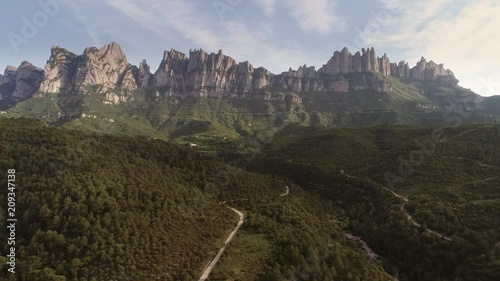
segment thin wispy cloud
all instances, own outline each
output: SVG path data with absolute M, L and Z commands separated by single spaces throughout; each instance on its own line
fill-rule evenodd
M 415 43 L 419 44 L 419 34 L 429 27 L 429 22 L 441 13 L 453 0 L 426 0 L 418 1 L 380 0 L 382 7 L 388 10 L 390 15 L 388 19 L 384 19 L 383 26 L 363 34 L 363 39 L 366 44 L 371 45 L 388 45 L 415 46 Z
M 243 22 L 226 20 L 222 21 L 214 20 L 201 9 L 198 9 L 191 1 L 176 1 L 167 3 L 162 1 L 147 0 L 140 3 L 128 0 L 118 3 L 108 0 L 107 4 L 115 9 L 120 11 L 127 16 L 165 39 L 174 31 L 190 41 L 195 48 L 201 47 L 210 52 L 223 48 L 226 53 L 237 58 L 249 60 L 256 66 L 264 66 L 271 65 L 277 68 L 295 66 L 305 62 L 307 57 L 305 52 L 295 46 L 290 48 L 279 46 L 272 41 L 274 37 L 271 29 L 263 22 L 259 27 Z M 166 24 L 170 27 L 167 31 L 161 28 Z M 165 13 L 167 10 L 172 12 Z
M 89 20 L 89 18 L 84 16 L 85 14 L 80 4 L 72 2 L 67 2 L 68 7 L 72 10 L 72 14 L 75 16 L 75 19 L 84 25 L 83 30 L 90 37 L 93 42 L 94 45 L 98 46 L 102 44 L 100 39 L 99 38 L 99 34 L 95 31 L 96 29 L 89 25 L 93 22 Z
M 375 46 L 397 48 L 404 52 L 404 56 L 414 63 L 422 56 L 440 63 L 445 63 L 445 67 L 452 69 L 465 87 L 474 89 L 475 85 L 480 78 L 487 76 L 491 72 L 500 74 L 498 46 L 500 46 L 500 36 L 497 30 L 500 25 L 500 2 L 493 0 L 479 0 L 475 2 L 442 0 L 436 1 L 426 0 L 417 2 L 406 1 L 400 3 L 401 13 L 393 14 L 389 25 L 383 27 L 373 33 L 365 34 L 365 43 Z
M 262 9 L 264 13 L 267 17 L 271 17 L 274 14 L 277 2 L 277 0 L 251 0 Z
M 284 3 L 288 8 L 292 17 L 296 20 L 301 29 L 305 31 L 314 31 L 323 34 L 329 33 L 333 30 L 339 31 L 345 29 L 345 22 L 337 16 L 335 8 L 336 8 L 336 2 L 327 0 L 289 0 Z

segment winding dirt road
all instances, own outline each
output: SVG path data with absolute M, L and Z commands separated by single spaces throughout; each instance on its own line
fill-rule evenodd
M 282 197 L 289 195 L 289 188 L 290 187 L 286 186 L 286 193 L 279 195 Z
M 411 215 L 407 212 L 406 211 L 404 207 L 405 207 L 404 203 L 401 207 L 401 209 L 405 214 L 408 220 L 411 221 L 414 226 L 418 227 L 422 227 L 422 225 L 414 220 Z M 452 239 L 442 234 L 428 228 L 425 229 L 425 230 L 430 233 L 435 235 L 448 241 L 452 241 Z
M 407 218 L 413 225 L 417 227 L 421 227 L 421 224 L 415 221 L 411 215 L 407 212 L 405 208 L 405 204 L 409 202 L 408 198 L 399 194 L 392 190 L 386 187 L 381 187 L 385 190 L 388 191 L 396 197 L 403 200 L 404 203 L 401 206 L 401 211 L 405 214 Z M 433 234 L 448 241 L 452 241 L 452 239 L 436 231 L 426 228 L 425 230 L 429 233 Z M 345 170 L 341 170 L 340 172 L 350 178 L 357 178 L 345 173 Z
M 230 208 L 232 210 L 238 214 L 239 216 L 239 221 L 237 225 L 231 233 L 225 242 L 223 246 L 215 257 L 205 269 L 202 275 L 199 280 L 200 281 L 204 281 L 208 279 L 209 275 L 224 252 L 226 248 L 226 247 L 231 241 L 236 234 L 243 223 L 244 221 L 244 214 L 236 209 Z
M 208 279 L 209 275 L 217 263 L 224 252 L 226 248 L 227 245 L 229 244 L 236 234 L 241 226 L 244 222 L 244 214 L 241 212 L 233 208 L 229 208 L 238 214 L 240 218 L 238 223 L 225 242 L 223 246 L 215 257 L 210 263 L 204 270 L 201 277 L 200 277 L 199 281 L 204 281 Z M 290 187 L 286 186 L 286 193 L 282 194 L 280 194 L 281 197 L 288 196 L 289 194 L 289 188 Z M 221 203 L 225 204 L 227 202 L 225 201 Z M 238 199 L 241 200 L 249 200 L 247 199 Z

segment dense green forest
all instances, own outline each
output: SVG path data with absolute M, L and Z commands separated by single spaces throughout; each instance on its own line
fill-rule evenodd
M 351 241 L 347 240 L 330 201 L 303 191 L 299 187 L 276 176 L 246 171 L 190 149 L 147 137 L 120 137 L 54 128 L 30 119 L 0 119 L 0 169 L 5 174 L 0 180 L 1 186 L 7 186 L 7 170 L 16 170 L 16 274 L 7 273 L 6 257 L 9 250 L 6 243 L 2 245 L 0 261 L 3 265 L 0 278 L 6 280 L 191 280 L 198 278 L 203 268 L 215 254 L 237 221 L 235 214 L 221 203 L 236 207 L 245 212 L 247 219 L 242 230 L 221 261 L 221 270 L 214 272 L 213 280 L 231 280 L 234 271 L 228 270 L 228 255 L 238 263 L 246 264 L 248 270 L 240 276 L 239 280 L 278 280 L 282 279 L 311 280 L 386 280 L 390 278 L 377 261 L 369 260 L 363 250 Z M 0 209 L 0 228 L 6 229 L 6 204 L 2 203 Z M 251 255 L 245 251 L 238 251 L 238 245 L 262 250 Z M 9 233 L 1 231 L 0 240 L 5 242 Z M 7 194 L 2 190 L 0 202 L 7 202 Z M 291 194 L 283 197 L 286 185 L 290 186 Z
M 216 253 L 237 221 L 237 217 L 226 205 L 245 212 L 245 222 L 212 273 L 210 280 L 390 280 L 396 274 L 401 281 L 420 280 L 497 280 L 500 276 L 500 177 L 499 125 L 465 125 L 455 128 L 438 127 L 378 126 L 370 128 L 321 130 L 295 127 L 280 132 L 267 146 L 231 141 L 213 144 L 220 149 L 216 153 L 184 147 L 148 137 L 122 137 L 50 127 L 31 119 L 0 119 L 0 167 L 4 174 L 0 182 L 7 187 L 7 170 L 16 169 L 16 274 L 7 273 L 6 258 L 9 248 L 3 244 L 1 280 L 195 280 Z M 372 258 L 347 234 L 361 237 L 380 257 Z M 5 230 L 7 192 L 0 193 L 0 226 Z M 1 241 L 7 241 L 8 233 L 1 231 Z M 223 156 L 228 164 L 215 157 L 217 153 Z M 287 186 L 290 192 L 284 196 Z
M 346 227 L 363 238 L 383 259 L 384 268 L 392 273 L 399 272 L 399 280 L 498 280 L 500 276 L 500 255 L 498 248 L 500 237 L 500 169 L 500 126 L 484 125 L 465 125 L 460 127 L 439 127 L 431 128 L 380 126 L 364 129 L 338 129 L 314 132 L 309 129 L 297 129 L 294 134 L 282 134 L 275 139 L 264 155 L 250 164 L 253 169 L 275 173 L 292 179 L 306 189 L 332 201 L 342 215 L 339 219 L 346 223 Z M 410 221 L 408 215 L 412 216 L 417 225 Z M 397 197 L 390 190 L 398 192 Z M 437 135 L 441 141 L 435 141 Z
M 336 219 L 336 210 L 330 201 L 322 199 L 318 196 L 307 193 L 298 186 L 290 184 L 291 188 L 289 196 L 283 196 L 258 200 L 243 200 L 236 202 L 238 207 L 247 211 L 247 221 L 243 226 L 243 237 L 235 240 L 234 245 L 230 245 L 215 271 L 212 280 L 263 280 L 267 281 L 284 280 L 391 280 L 390 276 L 384 271 L 379 260 L 370 260 L 364 251 L 360 250 L 356 243 L 348 240 L 345 233 Z M 255 267 L 255 261 L 267 260 L 262 267 Z

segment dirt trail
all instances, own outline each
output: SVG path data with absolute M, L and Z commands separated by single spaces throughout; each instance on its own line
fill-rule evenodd
M 384 187 L 387 191 L 388 190 L 397 197 L 402 199 L 406 202 L 401 205 L 401 211 L 406 215 L 407 219 L 407 220 L 411 221 L 413 225 L 417 227 L 421 227 L 422 225 L 413 219 L 413 217 L 406 211 L 405 207 L 405 203 L 410 201 L 408 199 L 400 195 L 389 189 Z M 452 241 L 452 239 L 442 234 L 428 228 L 424 229 L 428 232 L 433 234 L 448 241 Z
M 243 223 L 244 221 L 244 214 L 241 212 L 233 208 L 229 208 L 238 214 L 240 218 L 238 223 L 225 242 L 223 246 L 215 257 L 210 263 L 204 270 L 201 277 L 200 277 L 199 281 L 204 281 L 208 279 L 209 275 L 217 263 L 224 252 L 226 248 L 226 247 L 231 241 L 234 237 Z M 281 197 L 288 196 L 290 192 L 289 193 L 289 188 L 290 187 L 286 186 L 286 193 L 282 194 L 280 194 Z M 238 199 L 238 201 L 247 200 L 249 199 Z M 220 204 L 224 204 L 227 202 L 225 201 Z M 228 201 L 231 202 L 233 201 Z
M 290 187 L 286 186 L 286 193 L 279 195 L 283 197 L 289 195 L 289 188 Z
M 370 259 L 373 260 L 377 260 L 379 256 L 379 255 L 374 252 L 368 245 L 366 242 L 359 237 L 355 236 L 350 233 L 347 233 L 346 236 L 349 239 L 358 242 L 362 247 L 365 251 Z
M 415 221 L 410 214 L 406 211 L 405 206 L 405 204 L 409 202 L 409 199 L 405 197 L 386 187 L 382 187 L 391 193 L 396 197 L 403 200 L 404 202 L 401 206 L 401 210 L 406 216 L 408 220 L 412 222 L 413 225 L 417 227 L 421 227 L 421 224 Z M 428 232 L 433 234 L 448 241 L 452 241 L 452 239 L 440 233 L 435 231 L 428 228 L 424 229 Z M 345 170 L 341 170 L 340 172 L 350 178 L 357 178 L 345 173 Z
M 224 252 L 226 248 L 226 247 L 231 241 L 234 237 L 243 223 L 244 221 L 244 214 L 236 209 L 230 208 L 239 215 L 239 221 L 237 225 L 231 233 L 225 242 L 223 246 L 215 257 L 205 269 L 202 275 L 199 280 L 200 281 L 204 281 L 208 279 L 209 275 Z

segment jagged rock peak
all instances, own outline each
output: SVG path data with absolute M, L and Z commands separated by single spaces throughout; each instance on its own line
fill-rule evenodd
M 291 68 L 279 75 L 275 75 L 263 68 L 255 68 L 249 61 L 238 62 L 221 51 L 208 53 L 202 49 L 190 49 L 187 55 L 172 48 L 168 51 L 164 51 L 160 65 L 153 75 L 145 59 L 137 67 L 129 64 L 120 45 L 114 42 L 100 48 L 92 47 L 85 49 L 82 55 L 76 55 L 58 46 L 52 47 L 51 56 L 45 67 L 45 79 L 40 87 L 40 91 L 58 93 L 85 93 L 97 87 L 86 87 L 99 85 L 100 91 L 110 93 L 109 100 L 115 101 L 125 101 L 125 95 L 136 88 L 147 89 L 148 93 L 157 96 L 162 95 L 227 97 L 235 96 L 244 97 L 260 93 L 268 87 L 279 87 L 299 93 L 303 91 L 324 91 L 343 92 L 372 89 L 384 92 L 391 92 L 391 85 L 379 76 L 397 76 L 418 83 L 429 80 L 454 86 L 457 82 L 451 71 L 445 69 L 442 64 L 438 65 L 432 61 L 428 62 L 423 57 L 414 68 L 410 68 L 407 62 L 391 63 L 386 53 L 381 57 L 377 57 L 374 47 L 364 48 L 352 54 L 346 46 L 340 51 L 335 51 L 331 59 L 318 70 L 304 64 L 295 71 Z M 116 90 L 120 90 L 120 95 L 113 94 Z M 362 75 L 348 75 L 353 73 L 362 73 Z M 17 71 L 13 67 L 9 74 Z M 1 81 L 7 81 L 4 75 Z
M 170 51 L 164 51 L 163 60 L 174 59 L 180 59 L 184 60 L 189 58 L 183 53 L 172 48 Z
M 407 63 L 403 61 L 398 64 L 391 63 L 386 53 L 381 57 L 377 57 L 374 47 L 364 48 L 352 55 L 345 46 L 341 51 L 335 51 L 331 59 L 317 71 L 317 72 L 332 75 L 366 72 L 373 72 L 381 74 L 385 76 L 393 76 L 420 81 L 434 80 L 447 80 L 446 84 L 456 86 L 455 80 L 453 72 L 444 68 L 443 64 L 437 64 L 432 61 L 428 62 L 423 56 L 414 68 L 410 69 Z
M 243 61 L 245 62 L 240 62 L 237 66 L 237 72 L 240 73 L 252 73 L 254 72 L 254 68 L 252 64 L 248 61 Z
M 458 84 L 458 80 L 456 80 L 452 71 L 444 68 L 444 64 L 437 64 L 432 60 L 428 62 L 423 55 L 420 60 L 414 68 L 410 69 L 409 77 L 413 80 L 422 81 L 431 81 L 440 80 L 446 82 L 444 83 L 451 86 L 455 86 Z
M 67 93 L 72 92 L 85 93 L 86 86 L 100 85 L 103 92 L 114 90 L 117 85 L 120 85 L 125 92 L 137 88 L 136 81 L 137 79 L 132 75 L 133 69 L 128 63 L 125 55 L 120 45 L 116 41 L 99 48 L 93 47 L 85 48 L 82 55 L 78 56 L 58 46 L 52 47 L 51 51 L 51 55 L 45 67 L 45 79 L 40 87 L 40 91 L 52 93 Z
M 103 85 L 104 90 L 112 90 L 115 86 L 121 76 L 128 70 L 129 66 L 125 55 L 119 44 L 114 42 L 98 49 L 94 47 L 92 48 L 87 48 L 82 58 L 78 63 L 75 85 Z M 131 85 L 134 83 L 124 83 L 127 85 Z
M 19 67 L 16 69 L 19 71 L 21 69 L 29 67 L 32 67 L 38 70 L 42 70 L 42 69 L 35 66 L 29 62 L 27 61 L 23 61 Z
M 9 72 L 13 72 L 17 71 L 17 67 L 16 67 L 9 65 L 8 65 L 5 70 L 5 73 Z
M 44 71 L 44 79 L 40 87 L 40 91 L 44 92 L 53 93 L 58 93 L 72 90 L 70 72 L 73 72 L 74 61 L 77 55 L 59 46 L 53 46 L 51 49 L 51 55 L 49 59 L 46 64 Z
M 141 70 L 145 69 L 144 70 L 148 69 L 146 70 L 149 71 L 150 67 L 148 64 L 146 59 L 144 59 L 140 62 L 139 67 L 139 69 Z
M 59 60 L 63 58 L 73 58 L 77 55 L 71 52 L 66 49 L 59 46 L 52 46 L 51 49 L 51 55 L 49 59 L 50 60 Z
M 88 48 L 85 50 L 89 50 L 89 52 L 93 53 L 97 53 L 100 57 L 105 58 L 105 57 L 120 60 L 125 60 L 126 63 L 126 57 L 121 47 L 118 43 L 114 42 L 111 43 L 106 45 L 105 45 L 99 49 L 95 47 Z M 83 53 L 87 54 L 87 51 Z
M 98 47 L 92 46 L 94 47 L 89 47 L 85 48 L 83 53 L 85 54 L 94 53 L 100 51 L 96 48 Z
M 14 103 L 33 97 L 38 90 L 43 79 L 43 70 L 33 65 L 27 61 L 23 61 L 18 68 L 8 65 L 0 82 L 0 99 L 9 101 Z
M 134 75 L 136 78 L 138 86 L 143 89 L 146 88 L 151 85 L 152 81 L 152 74 L 150 71 L 150 66 L 148 65 L 146 60 L 144 59 L 139 65 L 139 67 L 137 71 Z

